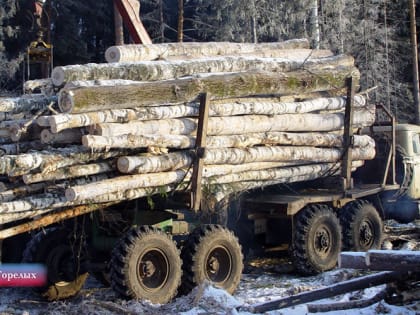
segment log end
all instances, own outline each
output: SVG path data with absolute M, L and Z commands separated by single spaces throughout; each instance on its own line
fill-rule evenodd
M 119 62 L 121 58 L 121 54 L 119 49 L 118 46 L 110 46 L 105 52 L 105 58 L 108 63 L 112 63 Z
M 129 157 L 119 157 L 117 161 L 117 167 L 120 172 L 124 173 L 128 173 L 130 172 L 130 168 L 133 168 L 130 165 L 130 161 Z
M 77 198 L 78 197 L 76 191 L 72 188 L 70 187 L 65 190 L 65 196 L 68 202 L 69 201 L 75 201 Z
M 74 107 L 74 102 L 73 97 L 74 93 L 71 91 L 61 90 L 59 94 L 58 104 L 59 106 L 60 111 L 64 113 L 71 113 L 71 112 Z
M 51 79 L 54 86 L 58 87 L 63 85 L 65 82 L 65 75 L 63 69 L 60 67 L 55 67 L 52 71 L 51 75 Z
M 50 131 L 47 129 L 43 129 L 40 134 L 40 138 L 42 143 L 44 144 L 48 144 L 52 142 L 54 138 Z

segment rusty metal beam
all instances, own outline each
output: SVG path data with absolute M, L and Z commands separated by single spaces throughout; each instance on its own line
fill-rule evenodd
M 129 32 L 131 37 L 135 44 L 152 44 L 152 41 L 146 30 L 143 25 L 140 19 L 140 4 L 138 0 L 114 0 L 114 3 L 120 14 Z
M 0 241 L 13 236 L 47 226 L 58 222 L 92 212 L 97 210 L 106 208 L 117 203 L 107 203 L 103 204 L 84 205 L 75 207 L 62 211 L 47 215 L 35 220 L 28 222 L 9 228 L 0 231 Z

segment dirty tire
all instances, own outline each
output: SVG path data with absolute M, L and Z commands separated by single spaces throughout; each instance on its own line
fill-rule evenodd
M 383 225 L 381 217 L 375 207 L 369 202 L 365 200 L 357 200 L 347 204 L 340 212 L 340 219 L 343 231 L 343 250 L 360 251 L 367 251 L 370 249 L 378 249 L 381 247 L 383 231 Z
M 147 226 L 140 226 L 129 230 L 118 243 L 112 252 L 111 265 L 111 287 L 118 293 L 124 297 L 145 300 L 161 304 L 169 302 L 176 294 L 181 281 L 182 274 L 180 253 L 174 241 L 165 233 L 155 228 Z
M 341 229 L 339 221 L 331 208 L 325 205 L 308 205 L 295 216 L 294 241 L 291 247 L 291 255 L 295 266 L 298 272 L 305 275 L 311 275 L 328 270 L 332 269 L 336 266 L 341 247 Z
M 227 292 L 232 293 L 236 290 L 240 280 L 243 268 L 243 258 L 241 248 L 237 239 L 231 231 L 219 225 L 202 225 L 194 230 L 189 236 L 182 250 L 181 255 L 183 262 L 183 279 L 181 289 L 181 294 L 186 294 L 192 290 L 195 286 L 207 281 L 218 287 L 226 290 Z
M 79 242 L 71 239 L 72 234 L 68 229 L 60 228 L 50 228 L 36 234 L 28 243 L 23 253 L 23 263 L 40 263 L 46 265 L 47 269 L 47 285 L 43 287 L 34 289 L 42 294 L 42 296 L 49 300 L 58 300 L 68 298 L 77 294 L 82 288 L 89 274 L 81 270 L 79 264 L 80 260 L 77 259 L 79 248 L 84 245 Z

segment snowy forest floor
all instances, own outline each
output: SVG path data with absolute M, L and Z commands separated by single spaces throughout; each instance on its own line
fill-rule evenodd
M 87 314 L 109 315 L 118 314 L 181 314 L 186 315 L 235 314 L 246 315 L 251 314 L 249 310 L 251 305 L 262 303 L 293 295 L 302 292 L 321 288 L 366 274 L 366 272 L 349 269 L 336 269 L 313 277 L 301 277 L 295 273 L 287 255 L 273 255 L 269 257 L 257 258 L 247 262 L 239 287 L 233 296 L 224 291 L 205 284 L 195 289 L 188 295 L 176 298 L 173 302 L 165 305 L 155 305 L 145 302 L 123 300 L 116 296 L 112 289 L 104 287 L 91 276 L 79 295 L 69 300 L 56 302 L 47 302 L 43 300 L 29 289 L 19 288 L 0 288 L 0 315 L 13 315 L 72 314 L 76 315 Z M 420 314 L 420 301 L 411 302 L 405 305 L 390 305 L 383 300 L 368 307 L 324 313 L 330 315 L 337 314 L 386 314 L 397 315 Z M 324 304 L 371 298 L 386 287 L 382 285 L 314 302 Z M 284 314 L 290 315 L 307 314 L 308 310 L 307 305 L 300 305 L 295 307 L 272 311 L 265 314 L 275 315 Z M 406 240 L 405 244 L 399 241 L 398 246 L 416 250 L 420 249 L 418 240 Z

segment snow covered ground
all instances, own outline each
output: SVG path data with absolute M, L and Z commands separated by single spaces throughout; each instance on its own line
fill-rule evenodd
M 251 305 L 270 301 L 313 289 L 320 288 L 352 278 L 359 275 L 358 271 L 347 269 L 338 269 L 311 277 L 300 277 L 292 272 L 286 272 L 287 268 L 273 264 L 271 268 L 261 267 L 248 267 L 242 278 L 240 285 L 236 293 L 232 296 L 224 291 L 206 284 L 193 290 L 189 295 L 177 298 L 171 303 L 164 305 L 153 305 L 146 302 L 126 301 L 118 298 L 111 289 L 104 287 L 94 279 L 90 279 L 83 290 L 78 296 L 66 301 L 54 302 L 47 302 L 42 300 L 29 289 L 16 288 L 0 289 L 0 315 L 12 315 L 72 314 L 76 315 L 89 314 L 107 315 L 116 314 L 171 314 L 194 315 L 215 314 L 246 315 L 251 314 Z M 362 314 L 384 314 L 397 315 L 420 314 L 420 301 L 402 306 L 394 306 L 382 301 L 365 308 L 324 313 L 330 315 L 347 314 L 351 315 Z M 316 302 L 324 304 L 348 301 L 352 299 L 364 299 L 372 297 L 385 286 L 379 286 Z M 277 315 L 283 314 L 292 315 L 308 314 L 307 305 L 301 305 L 295 307 L 272 311 L 264 314 Z

